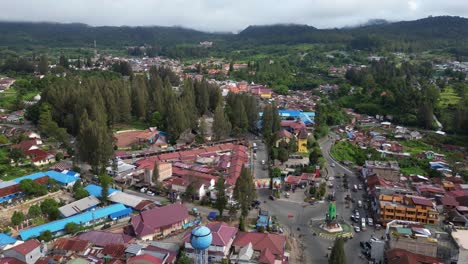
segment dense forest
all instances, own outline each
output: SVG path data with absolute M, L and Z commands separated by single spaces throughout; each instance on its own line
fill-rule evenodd
M 203 80 L 199 81 L 186 80 L 179 88 L 175 89 L 180 79 L 172 78 L 173 74 L 169 69 L 152 67 L 148 74 L 142 75 L 133 75 L 128 78 L 124 78 L 119 74 L 108 72 L 75 73 L 71 72 L 65 77 L 47 77 L 40 81 L 42 89 L 42 97 L 39 103 L 27 108 L 26 118 L 37 124 L 41 133 L 60 142 L 69 147 L 74 147 L 69 144 L 68 135 L 76 137 L 78 142 L 77 151 L 82 160 L 87 162 L 96 168 L 105 165 L 113 151 L 113 139 L 112 132 L 113 128 L 120 124 L 127 124 L 137 121 L 146 125 L 155 127 L 167 133 L 172 144 L 186 131 L 195 131 L 202 136 L 206 131 L 205 116 L 214 116 L 215 127 L 213 132 L 217 139 L 222 139 L 232 135 L 241 136 L 249 131 L 255 131 L 258 113 L 257 101 L 251 95 L 243 94 L 229 94 L 224 104 L 220 88 Z
M 385 60 L 373 61 L 370 67 L 361 69 L 351 69 L 346 73 L 346 77 L 354 87 L 351 91 L 350 86 L 341 91 L 344 96 L 340 97 L 339 101 L 343 106 L 355 108 L 358 112 L 374 115 L 380 115 L 389 117 L 398 122 L 404 124 L 424 127 L 428 129 L 435 129 L 434 115 L 441 117 L 441 123 L 446 131 L 465 134 L 468 129 L 467 87 L 464 81 L 464 76 L 448 81 L 444 78 L 434 79 L 434 72 L 430 63 L 413 64 L 406 61 L 400 65 Z M 449 89 L 455 89 L 459 99 L 446 104 L 441 104 L 441 94 Z
M 177 27 L 93 27 L 82 24 L 7 22 L 0 22 L 0 46 L 4 53 L 8 50 L 12 51 L 31 50 L 47 48 L 92 48 L 95 39 L 100 49 L 109 49 L 124 50 L 130 46 L 142 46 L 146 45 L 154 47 L 150 54 L 160 54 L 175 57 L 200 57 L 208 55 L 206 49 L 198 46 L 198 42 L 207 40 L 215 43 L 214 47 L 209 50 L 214 53 L 225 52 L 256 46 L 269 45 L 311 43 L 321 43 L 329 45 L 337 44 L 345 46 L 351 49 L 397 51 L 420 51 L 431 48 L 437 48 L 448 49 L 452 52 L 464 56 L 468 56 L 468 19 L 459 17 L 442 16 L 444 17 L 430 17 L 418 20 L 392 23 L 377 23 L 353 28 L 331 29 L 317 29 L 313 27 L 304 25 L 289 25 L 249 26 L 238 34 L 218 33 L 208 33 Z

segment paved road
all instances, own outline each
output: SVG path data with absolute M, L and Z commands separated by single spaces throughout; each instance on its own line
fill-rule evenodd
M 304 263 L 327 263 L 327 254 L 331 253 L 327 248 L 333 244 L 333 241 L 318 237 L 313 235 L 312 230 L 308 227 L 309 221 L 322 221 L 327 211 L 328 203 L 309 205 L 298 199 L 294 201 L 287 199 L 281 199 L 273 201 L 268 199 L 270 191 L 266 189 L 257 190 L 258 198 L 262 203 L 261 208 L 269 211 L 270 215 L 276 216 L 279 222 L 297 238 L 301 234 L 300 240 L 304 248 Z M 361 182 L 356 173 L 334 161 L 329 154 L 330 149 L 333 144 L 333 139 L 325 139 L 320 142 L 320 146 L 328 164 L 326 168 L 329 177 L 333 177 L 336 175 L 348 174 L 348 184 L 351 188 L 354 184 L 358 185 Z M 338 219 L 342 219 L 352 225 L 350 218 L 353 209 L 358 200 L 362 200 L 363 191 L 351 192 L 351 196 L 355 199 L 356 203 L 351 205 L 350 208 L 346 208 L 344 199 L 347 193 L 342 184 L 342 177 L 338 178 L 335 177 L 333 189 L 329 190 L 335 192 L 337 208 Z M 365 263 L 366 261 L 360 257 L 360 249 L 359 242 L 369 240 L 372 234 L 379 238 L 383 234 L 383 230 L 374 234 L 373 228 L 367 228 L 367 231 L 355 234 L 353 239 L 349 240 L 345 245 L 345 249 L 347 256 L 347 263 L 354 264 Z M 257 154 L 257 159 L 254 165 L 254 174 L 256 178 L 264 178 L 268 177 L 267 172 L 261 169 L 260 161 L 266 157 L 264 145 L 261 141 L 255 141 L 258 147 Z M 366 216 L 364 209 L 360 208 L 360 216 Z M 297 193 L 304 190 L 298 189 Z M 335 164 L 334 168 L 329 165 Z M 294 216 L 290 219 L 288 215 Z
M 364 208 L 358 208 L 357 204 L 360 199 L 364 203 L 363 194 L 364 196 L 364 190 L 359 190 L 356 192 L 351 191 L 351 196 L 356 202 L 350 205 L 350 208 L 346 208 L 344 200 L 346 191 L 343 187 L 343 182 L 342 184 L 343 177 L 334 179 L 336 182 L 335 187 L 340 189 L 336 190 L 337 211 L 338 215 L 344 219 L 348 223 L 353 225 L 356 223 L 351 222 L 350 216 L 352 215 L 352 211 L 357 208 L 359 211 L 360 217 L 366 217 L 368 214 Z M 330 150 L 334 142 L 334 135 L 331 133 L 332 139 L 328 138 L 320 144 L 322 152 L 328 163 L 327 169 L 331 175 L 341 175 L 348 174 L 348 186 L 352 189 L 354 185 L 358 185 L 363 183 L 358 174 L 348 168 L 333 160 L 333 159 L 330 155 Z M 383 235 L 384 231 L 383 230 L 375 231 L 374 228 L 366 225 L 367 228 L 365 232 L 355 233 L 354 238 L 348 241 L 345 245 L 345 250 L 347 258 L 347 263 L 353 264 L 354 263 L 365 263 L 366 261 L 360 257 L 360 247 L 359 242 L 369 240 L 372 235 L 379 238 Z M 331 163 L 336 166 L 331 167 Z

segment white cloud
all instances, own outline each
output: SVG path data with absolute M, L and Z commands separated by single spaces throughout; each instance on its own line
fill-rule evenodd
M 417 19 L 431 15 L 449 15 L 468 16 L 468 1 L 462 0 L 333 0 L 291 0 L 285 1 L 261 0 L 115 0 L 0 0 L 1 11 L 0 20 L 41 21 L 68 22 L 79 22 L 94 25 L 128 25 L 132 26 L 143 25 L 158 25 L 167 26 L 180 25 L 186 27 L 210 31 L 237 31 L 254 24 L 293 23 L 306 24 L 322 28 L 340 27 L 362 23 L 370 19 L 381 18 L 393 21 Z

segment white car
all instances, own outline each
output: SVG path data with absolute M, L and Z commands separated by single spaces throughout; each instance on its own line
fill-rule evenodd
M 361 231 L 359 227 L 358 226 L 354 226 L 354 230 L 357 234 L 358 233 Z
M 330 167 L 331 165 L 331 167 L 335 167 L 335 163 L 331 163 Z
M 145 187 L 141 188 L 140 191 L 141 193 L 145 193 L 147 190 L 147 188 Z
M 154 196 L 156 195 L 151 191 L 147 191 L 147 193 L 146 191 L 147 195 Z

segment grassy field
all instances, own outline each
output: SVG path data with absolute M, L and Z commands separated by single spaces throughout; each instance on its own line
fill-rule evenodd
M 446 87 L 440 94 L 440 99 L 438 103 L 439 105 L 439 107 L 444 108 L 448 106 L 449 105 L 454 105 L 458 104 L 461 99 L 455 91 L 450 87 Z
M 424 152 L 424 151 L 433 150 L 433 147 L 421 141 L 412 141 L 406 140 L 400 142 L 403 147 L 403 151 L 406 152 L 411 153 L 409 154 L 414 155 Z
M 143 130 L 148 128 L 148 126 L 144 121 L 138 120 L 132 120 L 130 123 L 126 124 L 118 124 L 114 125 L 113 130 L 115 132 L 125 130 L 133 130 L 131 129 L 139 130 Z
M 342 141 L 338 142 L 332 147 L 331 152 L 332 156 L 338 161 L 350 161 L 356 164 L 357 163 L 357 157 L 361 154 L 357 152 L 359 151 L 350 143 L 348 142 L 340 142 Z

